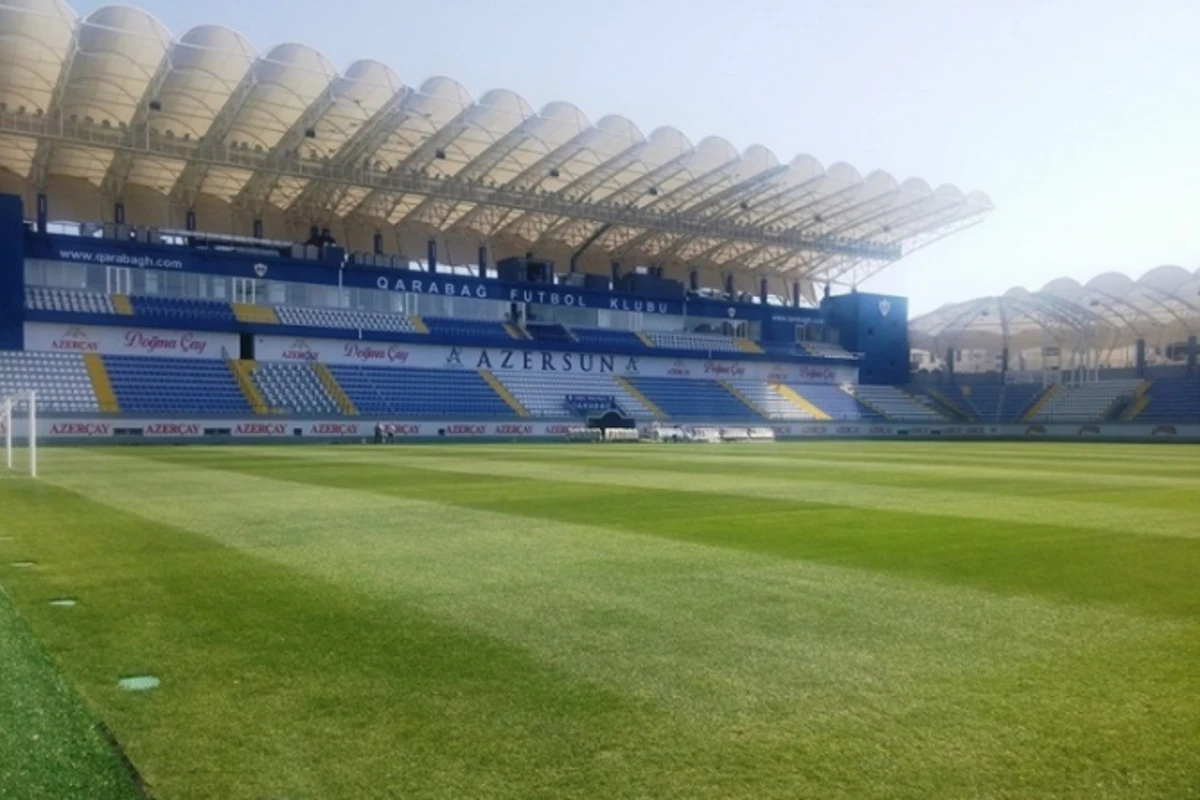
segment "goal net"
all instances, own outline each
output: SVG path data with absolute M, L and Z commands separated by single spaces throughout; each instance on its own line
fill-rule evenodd
M 4 460 L 7 475 L 26 466 L 30 476 L 37 477 L 37 401 L 36 392 L 26 391 L 0 397 L 0 432 L 3 436 L 5 449 Z M 14 453 L 24 449 L 25 460 L 14 458 Z

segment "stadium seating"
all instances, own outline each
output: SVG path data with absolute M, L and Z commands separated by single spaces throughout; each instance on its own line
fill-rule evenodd
M 259 362 L 249 375 L 270 410 L 310 416 L 336 415 L 340 413 L 339 407 L 317 377 L 310 365 L 302 364 L 271 362 Z
M 1038 421 L 1102 421 L 1112 409 L 1119 399 L 1130 397 L 1141 382 L 1138 378 L 1096 382 L 1075 386 L 1060 386 L 1031 419 Z
M 909 394 L 903 390 L 893 386 L 861 385 L 854 388 L 855 397 L 861 400 L 864 404 L 881 412 L 889 419 L 930 422 L 942 422 L 946 420 L 946 416 L 917 397 Z
M 165 414 L 250 414 L 252 410 L 226 361 L 218 360 L 105 355 L 103 360 L 120 408 L 124 413 Z
M 534 340 L 551 344 L 573 345 L 576 341 L 569 330 L 561 324 L 555 323 L 542 323 L 530 322 L 525 325 L 525 332 Z
M 384 331 L 408 333 L 415 332 L 411 319 L 407 314 L 374 312 L 332 308 L 285 306 L 276 306 L 275 311 L 281 324 L 307 327 L 332 328 L 345 330 Z
M 362 415 L 385 414 L 423 417 L 466 418 L 486 419 L 515 417 L 515 413 L 478 372 L 467 370 L 453 370 L 365 367 L 350 365 L 332 365 L 328 368 Z
M 717 382 L 708 380 L 639 377 L 629 379 L 630 383 L 661 410 L 673 419 L 713 421 L 728 420 L 747 420 L 757 416 L 752 410 Z
M 834 420 L 855 421 L 874 421 L 883 420 L 882 416 L 874 411 L 838 386 L 823 384 L 808 384 L 804 385 L 791 385 L 792 389 L 826 413 Z
M 816 342 L 804 342 L 801 346 L 806 353 L 825 358 L 833 358 L 850 359 L 854 358 L 853 354 L 839 344 Z
M 35 310 L 68 312 L 90 314 L 116 314 L 110 295 L 97 292 L 25 286 L 25 305 L 27 309 Z
M 765 352 L 775 355 L 791 356 L 798 355 L 812 355 L 799 344 L 791 342 L 762 342 L 761 345 Z
M 969 387 L 969 393 L 963 398 L 973 411 L 980 421 L 991 423 L 1020 422 L 1045 390 L 1040 384 L 1023 383 L 1021 384 L 997 384 L 975 385 Z
M 654 416 L 652 412 L 625 390 L 612 376 L 580 373 L 566 374 L 510 372 L 497 374 L 505 386 L 532 415 L 537 417 L 560 418 L 576 416 L 567 406 L 566 396 L 570 394 L 604 396 L 612 396 L 623 413 L 638 420 L 652 420 Z
M 957 418 L 967 421 L 980 421 L 980 415 L 962 394 L 959 387 L 955 386 L 947 387 L 919 387 L 915 385 L 910 385 L 904 389 L 912 394 L 927 398 L 930 405 L 936 407 L 948 407 L 953 412 L 957 412 Z
M 38 410 L 49 413 L 94 413 L 101 410 L 81 354 L 71 353 L 0 351 L 0 397 L 19 391 L 36 391 Z
M 1200 421 L 1200 379 L 1192 378 L 1173 378 L 1153 381 L 1146 392 L 1148 403 L 1135 417 L 1137 422 L 1165 422 Z
M 610 329 L 586 328 L 573 328 L 572 331 L 576 339 L 580 343 L 596 347 L 610 348 L 617 352 L 625 352 L 643 350 L 648 349 L 642 339 L 635 333 L 629 331 Z
M 733 338 L 723 336 L 692 333 L 658 332 L 647 332 L 648 337 L 653 341 L 656 347 L 680 350 L 688 350 L 704 352 L 741 352 Z
M 227 302 L 192 298 L 159 297 L 145 296 L 130 296 L 130 300 L 134 314 L 141 317 L 155 318 L 171 324 L 186 324 L 192 321 L 200 320 L 214 322 L 224 322 L 232 324 L 236 319 L 233 310 Z
M 506 347 L 514 346 L 514 339 L 502 322 L 429 317 L 423 318 L 431 334 L 459 339 L 473 344 Z
M 751 402 L 769 418 L 773 419 L 795 421 L 805 421 L 815 419 L 808 411 L 798 407 L 775 391 L 770 385 L 761 381 L 745 380 L 729 380 L 729 384 Z

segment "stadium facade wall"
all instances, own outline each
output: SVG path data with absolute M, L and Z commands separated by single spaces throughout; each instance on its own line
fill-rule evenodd
M 214 250 L 48 234 L 44 236 L 30 236 L 24 254 L 25 258 L 77 264 L 163 270 L 241 278 L 272 279 L 300 283 L 428 295 L 653 314 L 698 316 L 732 320 L 758 320 L 770 315 L 775 307 L 700 298 L 678 299 L 650 298 L 613 291 L 601 292 L 557 284 L 513 282 L 449 274 L 293 259 L 263 254 L 255 255 Z M 792 314 L 816 320 L 820 315 L 813 310 L 791 309 Z M 22 239 L 18 216 L 17 238 Z
M 908 382 L 911 352 L 908 338 L 907 299 L 902 297 L 856 292 L 827 297 L 822 302 L 821 308 L 827 324 L 840 332 L 840 345 L 849 351 L 861 354 L 859 383 L 878 385 L 900 385 Z

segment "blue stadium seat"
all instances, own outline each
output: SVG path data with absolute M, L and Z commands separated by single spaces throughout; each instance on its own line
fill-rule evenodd
M 1136 418 L 1137 422 L 1178 422 L 1183 421 L 1194 422 L 1200 420 L 1200 379 L 1192 378 L 1174 378 L 1153 381 L 1146 392 L 1149 402 Z
M 516 342 L 501 322 L 433 317 L 426 317 L 424 320 L 431 334 L 448 337 L 475 344 L 506 347 L 513 346 Z
M 233 323 L 236 319 L 232 309 L 227 302 L 194 298 L 143 296 L 131 296 L 129 299 L 136 316 L 157 318 L 175 324 L 198 320 Z
M 1026 413 L 1045 390 L 1040 384 L 1023 383 L 1021 384 L 990 384 L 970 385 L 968 394 L 963 398 L 983 422 L 1006 423 L 1019 422 Z
M 222 415 L 249 414 L 253 411 L 241 390 L 227 362 L 222 360 L 167 358 L 105 355 L 103 359 L 121 411 L 127 413 L 182 415 Z
M 515 413 L 476 371 L 456 370 L 365 367 L 350 365 L 332 365 L 328 368 L 362 415 L 389 414 L 417 417 L 472 418 L 486 419 L 515 417 Z
M 716 381 L 692 379 L 639 377 L 628 379 L 640 392 L 670 417 L 677 420 L 716 421 L 728 420 L 746 421 L 760 416 Z
M 557 323 L 544 323 L 530 322 L 525 325 L 525 330 L 532 339 L 551 344 L 573 345 L 576 340 L 564 325 Z

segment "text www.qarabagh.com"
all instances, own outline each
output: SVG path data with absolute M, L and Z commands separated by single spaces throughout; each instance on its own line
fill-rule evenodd
M 87 262 L 106 265 L 125 266 L 144 268 L 183 269 L 183 262 L 179 259 L 156 258 L 149 256 L 137 256 L 120 253 L 104 253 L 87 251 L 65 250 L 58 250 L 58 256 L 60 260 L 77 262 Z

